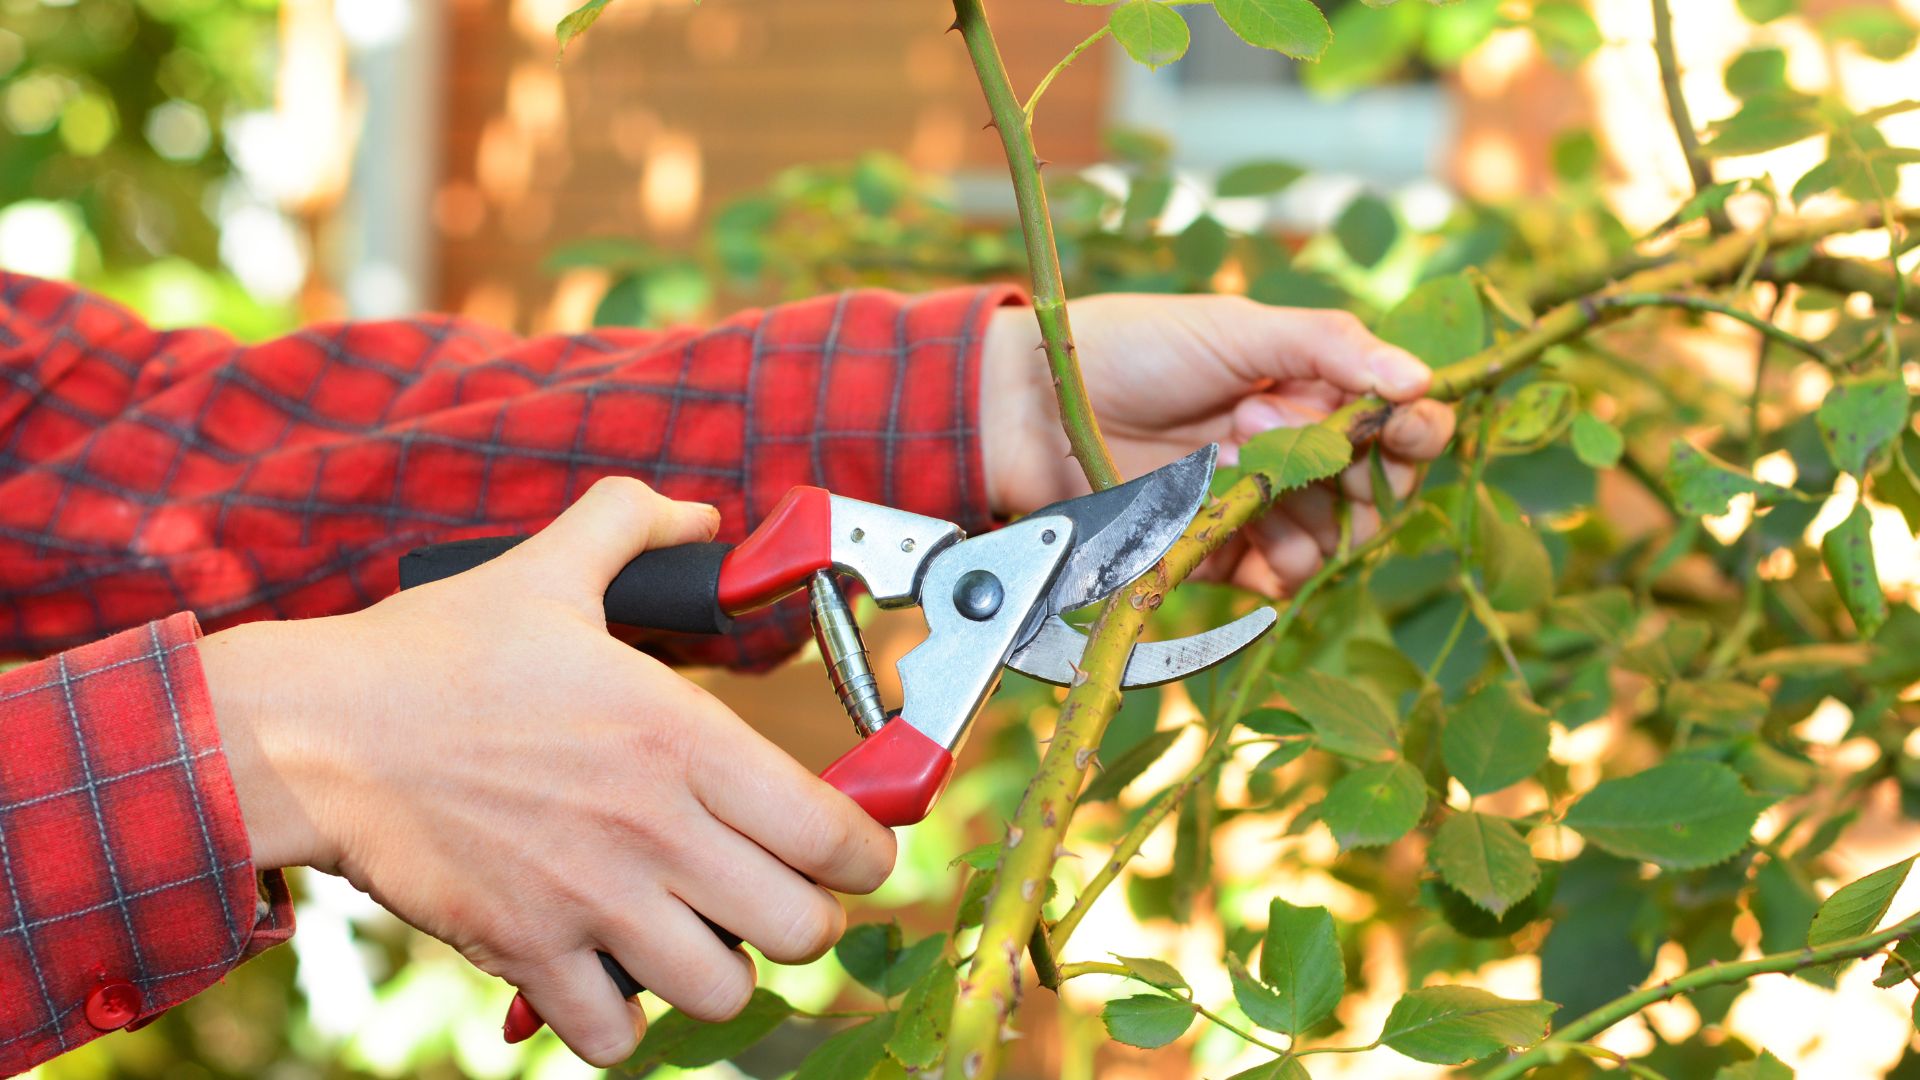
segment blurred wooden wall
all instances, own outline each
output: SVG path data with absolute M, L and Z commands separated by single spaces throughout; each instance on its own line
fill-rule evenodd
M 586 236 L 621 235 L 668 243 L 689 241 L 704 213 L 795 164 L 851 160 L 867 150 L 887 150 L 929 170 L 1001 166 L 999 149 L 959 37 L 945 32 L 952 13 L 944 3 L 883 0 L 735 0 L 697 5 L 688 0 L 621 0 L 556 66 L 552 24 L 571 4 L 531 0 L 452 0 L 445 6 L 446 112 L 434 224 L 440 235 L 436 305 L 527 330 L 567 321 L 565 307 L 583 302 L 540 271 L 541 259 L 557 245 Z M 1015 86 L 1029 86 L 1098 23 L 1102 9 L 1022 2 L 996 4 L 992 14 Z M 1051 157 L 1064 161 L 1094 161 L 1107 91 L 1106 56 L 1093 49 L 1050 91 L 1036 135 Z

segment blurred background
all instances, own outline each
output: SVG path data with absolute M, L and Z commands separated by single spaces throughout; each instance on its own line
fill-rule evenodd
M 622 0 L 557 64 L 552 29 L 572 0 L 0 0 L 0 267 L 77 281 L 120 299 L 160 325 L 213 324 L 256 339 L 314 320 L 446 310 L 531 333 L 712 318 L 746 306 L 859 284 L 914 288 L 1018 277 L 1021 257 L 997 141 L 944 5 L 930 0 Z M 1376 309 L 1403 293 L 1421 267 L 1390 254 L 1395 233 L 1450 230 L 1462 266 L 1521 232 L 1573 274 L 1666 218 L 1691 190 L 1661 99 L 1645 0 L 1372 8 L 1325 0 L 1337 43 L 1319 66 L 1241 47 L 1207 7 L 1184 8 L 1194 39 L 1186 60 L 1155 72 L 1127 62 L 1109 40 L 1089 50 L 1047 93 L 1037 124 L 1074 289 L 1241 290 L 1266 301 Z M 102 1040 L 32 1074 L 40 1078 L 594 1076 L 548 1036 L 509 1048 L 497 1036 L 508 994 L 334 879 L 303 875 L 297 937 L 147 1029 Z M 937 817 L 904 835 L 902 870 L 856 919 L 897 917 L 924 933 L 950 917 L 957 878 L 948 861 L 994 833 L 1035 759 L 1033 732 L 1050 725 L 1051 690 L 1023 684 L 1004 690 Z M 1884 1003 L 1787 981 L 1731 1022 L 1804 1033 L 1803 1076 L 1879 1076 L 1902 1055 L 1910 1030 Z M 1758 32 L 1785 53 L 1793 83 L 1868 108 L 1913 95 L 1920 57 L 1871 33 L 1836 35 L 1821 14 L 1861 4 L 1817 3 Z M 815 768 L 853 737 L 815 663 L 760 678 L 702 677 L 739 711 Z M 1730 0 L 1685 0 L 1674 12 L 1684 88 L 1702 124 L 1735 110 L 1720 70 L 1757 35 Z M 1105 19 L 1104 10 L 1056 2 L 1002 0 L 990 9 L 1016 87 L 1028 87 Z M 1387 255 L 1370 264 L 1293 258 L 1306 240 L 1361 206 L 1385 208 Z M 1104 1040 L 1096 1019 L 1051 1019 L 1032 1002 L 1018 1075 L 1062 1076 L 1067 1047 Z M 804 969 L 765 969 L 762 981 L 814 1010 L 856 994 L 832 957 Z M 1180 936 L 1114 898 L 1087 939 L 1136 942 L 1144 955 L 1175 955 Z M 701 1075 L 779 1077 L 823 1033 L 792 1024 L 741 1061 Z M 1799 144 L 1722 165 L 1722 176 L 1773 174 L 1783 187 L 1822 159 L 1818 146 Z M 1168 1061 L 1114 1049 L 1100 1059 L 1101 1077 L 1167 1076 Z M 1192 705 L 1177 690 L 1128 697 L 1131 729 Z M 1686 348 L 1709 370 L 1719 357 L 1746 364 L 1751 346 L 1704 332 Z M 877 620 L 878 671 L 913 642 L 910 616 Z M 1920 577 L 1909 536 L 1880 575 L 1896 591 Z M 1247 162 L 1288 162 L 1295 176 L 1219 183 Z M 1885 123 L 1893 142 L 1920 146 L 1920 112 Z M 1229 253 L 1195 228 L 1204 215 L 1245 239 Z M 1866 5 L 1920 18 L 1920 1 Z M 1189 973 L 1218 959 L 1180 955 Z

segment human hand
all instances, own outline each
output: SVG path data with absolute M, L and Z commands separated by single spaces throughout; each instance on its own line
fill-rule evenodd
M 1422 464 L 1440 454 L 1452 436 L 1455 418 L 1448 405 L 1423 399 L 1432 375 L 1413 355 L 1377 339 L 1349 312 L 1270 307 L 1236 296 L 1115 295 L 1076 300 L 1068 306 L 1090 401 L 1120 472 L 1135 477 L 1212 441 L 1222 444 L 1221 464 L 1232 464 L 1245 441 L 1271 428 L 1312 424 L 1356 397 L 1373 394 L 1399 404 L 1381 435 L 1388 480 L 1397 497 L 1410 494 Z M 1089 490 L 1077 462 L 1071 459 L 1032 311 L 1009 306 L 993 314 L 982 353 L 982 441 L 990 500 L 996 513 L 1016 515 Z M 1309 579 L 1339 543 L 1334 500 L 1341 491 L 1352 501 L 1352 534 L 1356 542 L 1377 533 L 1380 521 L 1364 459 L 1334 480 L 1290 493 L 1240 533 L 1202 571 L 1275 597 Z
M 604 479 L 542 532 L 478 569 L 400 593 L 356 614 L 307 621 L 243 625 L 208 637 L 199 648 L 257 867 L 304 864 L 342 875 L 409 923 L 451 944 L 477 966 L 518 986 L 569 1047 L 593 1065 L 612 1066 L 630 1055 L 646 1022 L 638 1006 L 622 999 L 593 953 L 604 949 L 657 995 L 700 1020 L 725 1020 L 744 1007 L 755 983 L 752 960 L 722 944 L 696 911 L 783 963 L 807 962 L 827 951 L 844 930 L 844 911 L 829 891 L 869 893 L 887 877 L 895 854 L 893 834 L 758 734 L 708 693 L 607 634 L 602 597 L 614 574 L 643 549 L 712 539 L 719 517 L 711 507 L 668 500 L 634 479 Z

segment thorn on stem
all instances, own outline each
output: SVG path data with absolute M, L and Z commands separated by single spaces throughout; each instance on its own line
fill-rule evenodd
M 1088 764 L 1092 758 L 1094 752 L 1091 747 L 1083 747 L 1076 751 L 1074 760 L 1076 769 L 1083 771 L 1087 768 Z
M 959 30 L 962 28 L 960 19 L 956 16 L 956 17 L 946 30 L 946 32 L 951 32 Z
M 1024 832 L 1020 827 L 1010 825 L 1007 832 L 1006 848 L 1010 849 L 1018 846 L 1024 836 Z

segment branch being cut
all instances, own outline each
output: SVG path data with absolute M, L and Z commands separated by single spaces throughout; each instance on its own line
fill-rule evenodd
M 1080 668 L 1086 678 L 1069 692 L 1044 758 L 1009 825 L 972 964 L 956 998 L 948 1041 L 947 1076 L 976 1080 L 997 1074 L 1001 1035 L 1016 1006 L 1021 987 L 1021 955 L 1039 921 L 1041 903 L 1096 746 L 1119 703 L 1119 678 L 1148 617 L 1171 589 L 1271 503 L 1280 490 L 1277 477 L 1251 471 L 1203 510 L 1158 566 L 1107 602 L 1093 627 Z M 1548 312 L 1528 331 L 1436 372 L 1430 397 L 1451 402 L 1531 366 L 1550 348 L 1635 309 L 1574 301 Z M 1736 274 L 1759 239 L 1753 234 L 1730 234 L 1692 253 L 1630 277 L 1608 293 L 1663 293 Z M 1777 223 L 1768 234 L 1772 244 L 1793 244 L 1879 226 L 1882 212 L 1875 206 L 1830 216 Z M 1367 397 L 1343 407 L 1320 423 L 1358 443 L 1372 441 L 1392 412 L 1390 403 Z M 1920 219 L 1920 209 L 1901 215 Z
M 1095 492 L 1113 486 L 1122 480 L 1107 448 L 1090 404 L 1072 341 L 1064 286 L 1045 189 L 1030 132 L 1029 116 L 1013 90 L 980 0 L 954 0 L 955 26 L 961 32 L 1008 161 L 1031 276 L 1031 297 L 1069 446 Z

